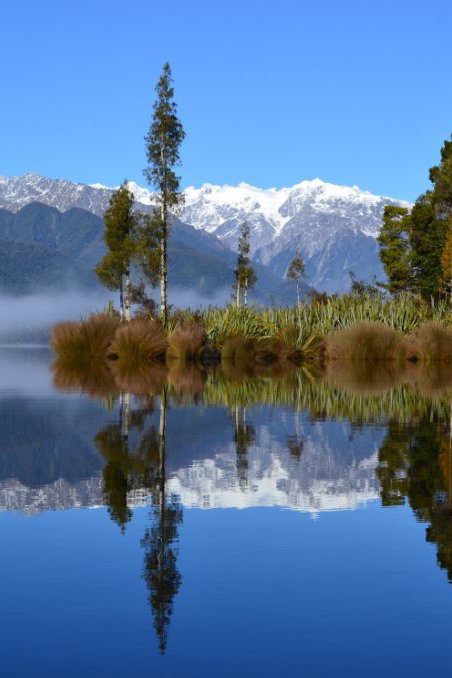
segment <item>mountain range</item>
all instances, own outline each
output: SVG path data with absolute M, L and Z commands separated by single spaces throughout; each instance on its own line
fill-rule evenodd
M 288 265 L 298 247 L 306 263 L 306 285 L 329 293 L 346 291 L 350 284 L 350 270 L 361 280 L 384 279 L 376 241 L 385 205 L 398 204 L 409 206 L 407 202 L 374 195 L 354 187 L 339 186 L 316 179 L 302 182 L 290 188 L 274 189 L 260 189 L 244 183 L 234 186 L 205 184 L 199 189 L 188 187 L 185 191 L 185 202 L 174 220 L 170 246 L 170 276 L 175 286 L 194 288 L 209 294 L 230 287 L 240 226 L 246 218 L 250 227 L 252 254 L 259 278 L 256 299 L 267 303 L 271 300 L 292 301 L 293 287 L 284 279 Z M 42 248 L 66 259 L 58 261 L 58 265 L 66 270 L 70 279 L 79 276 L 87 284 L 92 284 L 92 268 L 103 252 L 102 217 L 114 189 L 100 184 L 89 185 L 28 174 L 20 177 L 0 178 L 0 258 L 6 241 Z M 129 181 L 138 209 L 150 210 L 154 202 L 154 194 Z M 0 272 L 0 287 L 5 285 Z M 36 276 L 32 276 L 32 285 L 36 285 Z

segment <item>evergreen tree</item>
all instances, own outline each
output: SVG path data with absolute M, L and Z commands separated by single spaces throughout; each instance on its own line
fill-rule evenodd
M 134 194 L 128 189 L 126 181 L 112 195 L 109 206 L 104 215 L 104 238 L 107 248 L 107 252 L 96 268 L 96 274 L 105 286 L 113 290 L 120 290 L 120 313 L 121 319 L 130 320 L 131 294 L 130 265 L 134 252 L 135 235 L 137 219 L 133 212 Z
M 443 251 L 447 232 L 447 222 L 441 219 L 437 219 L 435 213 L 435 199 L 433 192 L 429 191 L 418 198 L 411 213 L 410 222 L 410 241 L 413 253 L 413 271 L 417 287 L 424 298 L 428 300 L 436 298 L 441 294 L 442 286 L 442 276 L 441 255 Z
M 435 215 L 437 219 L 445 221 L 452 215 L 452 141 L 446 140 L 441 149 L 441 160 L 439 165 L 431 168 L 429 173 L 429 177 L 433 186 L 432 199 L 435 210 Z
M 385 287 L 393 294 L 397 294 L 402 291 L 411 289 L 413 281 L 412 252 L 409 237 L 411 222 L 407 208 L 389 205 L 384 208 L 383 226 L 377 239 L 380 249 L 380 257 L 389 282 Z
M 449 227 L 441 257 L 442 276 L 443 288 L 446 293 L 450 294 L 451 300 L 452 302 L 452 223 L 449 223 Z
M 238 246 L 238 254 L 236 267 L 234 271 L 235 279 L 235 287 L 236 305 L 239 309 L 242 305 L 247 306 L 247 293 L 255 284 L 257 280 L 257 276 L 255 271 L 250 262 L 250 235 L 249 226 L 245 220 L 240 229 L 240 234 Z
M 299 285 L 300 279 L 305 276 L 305 264 L 301 256 L 300 250 L 298 248 L 294 257 L 289 265 L 287 273 L 287 278 L 295 282 L 296 284 L 297 302 L 297 306 L 300 307 L 300 302 Z
M 159 208 L 158 221 L 154 221 L 153 225 L 159 241 L 159 270 L 161 314 L 163 322 L 166 323 L 167 315 L 167 289 L 168 273 L 167 250 L 170 210 L 175 208 L 183 202 L 183 195 L 180 191 L 180 177 L 173 171 L 180 163 L 179 149 L 185 135 L 182 125 L 177 116 L 177 106 L 174 100 L 174 92 L 170 65 L 166 63 L 163 68 L 163 72 L 156 86 L 157 99 L 154 104 L 152 122 L 146 138 L 146 147 L 148 166 L 144 172 L 148 181 L 156 190 L 156 198 Z

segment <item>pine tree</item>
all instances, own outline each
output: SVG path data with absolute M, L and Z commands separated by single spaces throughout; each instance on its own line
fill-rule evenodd
M 247 305 L 247 296 L 248 290 L 252 288 L 257 281 L 257 276 L 255 271 L 250 262 L 250 235 L 249 226 L 245 220 L 240 229 L 240 235 L 238 245 L 238 254 L 236 267 L 234 271 L 235 279 L 235 287 L 236 305 L 239 309 L 242 305 L 242 301 L 245 308 Z
M 131 297 L 131 289 L 130 270 L 131 262 L 134 252 L 135 235 L 137 223 L 137 218 L 133 212 L 134 194 L 127 188 L 127 182 L 123 182 L 119 189 L 112 194 L 109 206 L 104 215 L 104 239 L 108 251 L 96 268 L 96 274 L 105 286 L 113 290 L 120 290 L 120 318 L 130 321 Z
M 300 279 L 305 276 L 305 265 L 304 261 L 301 256 L 300 250 L 298 248 L 294 257 L 289 265 L 287 273 L 287 278 L 295 282 L 296 283 L 297 303 L 297 307 L 300 308 L 300 302 L 299 285 Z
M 152 122 L 148 133 L 145 139 L 148 165 L 144 172 L 148 181 L 156 190 L 156 198 L 159 208 L 159 215 L 158 232 L 160 256 L 159 267 L 161 316 L 165 324 L 167 317 L 167 292 L 168 272 L 167 249 L 170 215 L 170 211 L 175 208 L 183 202 L 183 195 L 180 191 L 180 177 L 176 175 L 174 168 L 180 164 L 179 148 L 185 136 L 182 125 L 177 116 L 177 106 L 174 100 L 174 90 L 172 86 L 172 77 L 170 65 L 166 63 L 163 68 L 163 72 L 156 86 L 157 99 L 154 104 Z
M 389 205 L 384 208 L 383 225 L 377 240 L 380 247 L 380 256 L 388 281 L 386 287 L 393 295 L 412 288 L 413 278 L 412 253 L 409 238 L 411 223 L 407 208 Z

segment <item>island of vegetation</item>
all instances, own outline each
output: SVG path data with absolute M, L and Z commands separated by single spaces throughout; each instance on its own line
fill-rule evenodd
M 177 168 L 180 163 L 179 148 L 186 134 L 177 114 L 170 66 L 166 63 L 157 85 L 152 121 L 146 140 L 147 167 L 144 174 L 154 190 L 155 205 L 149 214 L 134 209 L 134 197 L 126 181 L 116 190 L 104 215 L 106 253 L 96 268 L 97 276 L 106 287 L 119 293 L 119 310 L 111 303 L 103 311 L 78 322 L 62 322 L 53 327 L 52 347 L 57 355 L 57 362 L 66 374 L 87 374 L 108 370 L 129 378 L 152 366 L 196 363 L 204 367 L 221 364 L 242 367 L 275 364 L 285 367 L 303 363 L 324 364 L 333 361 L 450 362 L 452 358 L 452 140 L 444 143 L 439 164 L 430 170 L 431 189 L 419 197 L 412 209 L 392 205 L 386 206 L 378 242 L 387 281 L 369 284 L 358 280 L 351 274 L 352 285 L 350 294 L 328 296 L 313 290 L 307 299 L 300 299 L 300 283 L 306 275 L 302 253 L 297 249 L 285 274 L 293 282 L 297 301 L 292 307 L 268 308 L 248 305 L 248 293 L 256 283 L 256 272 L 252 265 L 249 226 L 245 221 L 241 228 L 230 304 L 224 308 L 212 307 L 197 311 L 173 309 L 168 302 L 168 237 L 172 218 L 183 201 Z M 160 305 L 153 300 L 151 292 L 159 285 Z

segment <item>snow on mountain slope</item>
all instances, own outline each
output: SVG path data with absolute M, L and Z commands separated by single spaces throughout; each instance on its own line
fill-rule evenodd
M 350 281 L 349 274 L 351 270 L 360 278 L 369 281 L 375 276 L 380 280 L 384 277 L 378 256 L 377 238 L 385 205 L 398 203 L 409 207 L 409 203 L 371 194 L 356 187 L 340 186 L 315 179 L 301 182 L 290 188 L 259 189 L 243 182 L 237 186 L 204 184 L 201 188 L 188 187 L 185 192 L 185 203 L 178 214 L 181 220 L 197 229 L 215 235 L 229 248 L 235 249 L 241 224 L 246 219 L 250 227 L 252 249 L 255 260 L 265 265 L 282 278 L 295 251 L 299 247 L 306 262 L 307 284 L 323 291 L 338 292 L 348 289 Z M 100 184 L 86 185 L 29 174 L 22 177 L 0 178 L 0 207 L 15 211 L 32 201 L 40 201 L 64 211 L 74 206 L 81 207 L 100 215 L 106 210 L 113 189 Z M 140 208 L 148 209 L 153 203 L 152 193 L 130 181 L 130 187 Z

